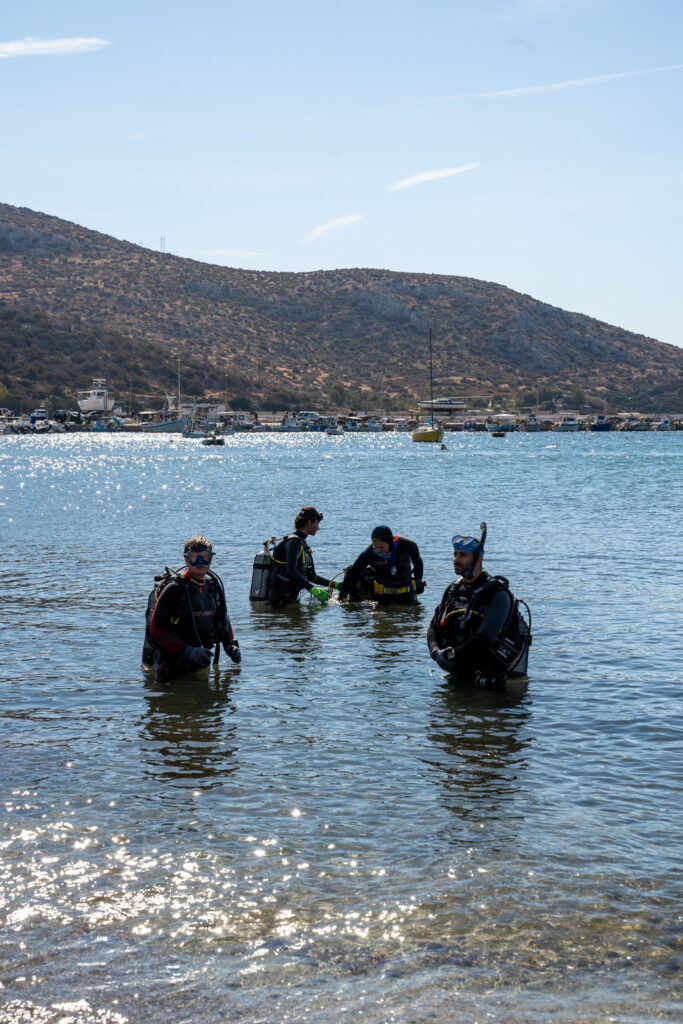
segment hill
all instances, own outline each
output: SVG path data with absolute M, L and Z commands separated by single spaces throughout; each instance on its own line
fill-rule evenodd
M 34 405 L 50 394 L 72 406 L 76 389 L 87 387 L 92 376 L 103 376 L 123 395 L 131 382 L 134 395 L 145 403 L 175 388 L 177 355 L 182 365 L 183 393 L 202 397 L 222 394 L 227 374 L 232 407 L 279 408 L 314 405 L 406 407 L 428 392 L 427 329 L 433 327 L 435 392 L 479 397 L 481 404 L 494 394 L 510 404 L 564 393 L 599 408 L 631 407 L 656 411 L 683 407 L 683 350 L 553 306 L 500 285 L 462 277 L 357 269 L 293 274 L 237 270 L 158 253 L 32 210 L 0 204 L 0 404 Z

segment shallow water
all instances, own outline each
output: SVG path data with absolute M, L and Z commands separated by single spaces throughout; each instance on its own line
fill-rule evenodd
M 681 578 L 679 557 L 683 433 L 667 435 L 452 435 L 446 453 L 396 434 L 355 437 L 240 435 L 215 450 L 168 438 L 96 437 L 0 438 L 0 520 L 4 544 L 0 717 L 3 735 L 0 1023 L 340 1021 L 644 1022 L 681 1019 Z M 449 684 L 428 657 L 424 631 L 451 573 L 449 539 L 455 531 L 474 532 L 483 517 L 488 523 L 487 568 L 504 574 L 534 612 L 529 678 L 494 694 Z M 323 509 L 325 518 L 313 545 L 319 572 L 336 573 L 368 542 L 370 528 L 381 521 L 421 544 L 428 588 L 417 609 L 301 605 L 278 612 L 247 601 L 252 558 L 265 538 L 289 531 L 294 513 L 306 502 Z M 212 538 L 244 660 L 162 690 L 139 664 L 145 603 L 155 572 L 181 563 L 182 541 L 196 532 Z

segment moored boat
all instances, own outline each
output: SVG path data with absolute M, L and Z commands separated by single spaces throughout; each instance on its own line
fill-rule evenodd
M 573 416 L 567 415 L 562 417 L 561 421 L 553 426 L 553 430 L 557 432 L 576 432 L 580 430 L 581 426 L 578 420 Z
M 513 432 L 517 430 L 517 425 L 515 416 L 508 414 L 499 414 L 486 420 L 486 430 L 491 433 L 502 432 Z
M 650 429 L 650 425 L 645 418 L 637 414 L 626 414 L 625 418 L 617 429 L 628 432 L 637 431 L 646 431 Z
M 412 431 L 411 438 L 413 442 L 426 442 L 430 443 L 443 441 L 444 431 L 439 425 L 434 415 L 433 380 L 432 337 L 432 330 L 430 326 L 429 331 L 429 356 L 430 378 L 430 395 L 431 415 L 429 421 L 420 424 Z
M 77 392 L 77 403 L 80 410 L 83 414 L 96 413 L 110 413 L 114 409 L 116 398 L 115 394 L 107 386 L 106 379 L 98 378 L 93 379 L 91 389 Z
M 612 427 L 611 423 L 606 415 L 602 414 L 594 415 L 593 421 L 589 425 L 589 430 L 595 432 L 601 432 L 610 431 Z

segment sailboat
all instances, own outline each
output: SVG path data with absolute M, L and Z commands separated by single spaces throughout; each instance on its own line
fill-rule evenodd
M 440 427 L 434 417 L 433 388 L 432 334 L 431 328 L 429 328 L 429 353 L 430 375 L 430 401 L 431 413 L 429 421 L 418 425 L 411 435 L 412 441 L 417 442 L 442 442 L 445 431 Z

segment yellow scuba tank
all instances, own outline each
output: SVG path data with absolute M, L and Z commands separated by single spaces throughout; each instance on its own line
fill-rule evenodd
M 270 545 L 274 544 L 276 537 L 272 537 L 268 540 L 264 541 L 263 549 L 256 554 L 254 558 L 252 576 L 249 597 L 253 601 L 264 601 L 268 599 L 268 591 L 269 581 L 274 562 L 270 549 Z

